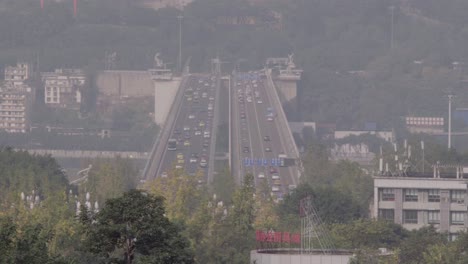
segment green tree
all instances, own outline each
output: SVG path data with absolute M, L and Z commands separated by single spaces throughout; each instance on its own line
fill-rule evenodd
M 447 235 L 440 233 L 432 226 L 427 226 L 429 227 L 424 227 L 417 230 L 411 231 L 407 239 L 403 241 L 400 247 L 400 258 L 402 261 L 402 263 L 409 264 L 419 264 L 426 263 L 424 260 L 425 257 L 424 254 L 429 247 L 440 245 L 445 245 L 447 242 Z M 434 257 L 438 254 L 434 251 Z M 436 256 L 438 257 L 443 257 L 441 256 Z
M 152 195 L 136 190 L 131 190 L 120 197 L 107 200 L 105 205 L 95 218 L 95 223 L 90 226 L 90 233 L 87 241 L 90 251 L 97 254 L 101 260 L 106 262 L 113 261 L 128 263 L 132 263 L 137 260 L 143 263 L 194 263 L 192 253 L 188 249 L 189 245 L 187 240 L 181 236 L 179 227 L 170 222 L 166 216 L 162 197 Z
M 112 159 L 96 159 L 91 163 L 92 167 L 88 174 L 88 179 L 80 191 L 85 192 L 89 192 L 96 196 L 98 202 L 102 204 L 109 198 L 115 198 L 120 196 L 125 192 L 136 187 L 138 171 L 131 160 L 119 157 Z

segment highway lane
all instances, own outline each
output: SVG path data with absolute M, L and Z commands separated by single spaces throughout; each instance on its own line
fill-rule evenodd
M 291 168 L 274 166 L 271 166 L 271 159 L 277 159 L 279 155 L 285 152 L 283 141 L 280 137 L 276 120 L 270 121 L 267 118 L 268 108 L 273 106 L 266 90 L 268 89 L 266 81 L 260 78 L 253 80 L 243 80 L 237 76 L 235 86 L 235 91 L 231 93 L 234 115 L 233 125 L 238 127 L 234 129 L 237 133 L 233 141 L 233 146 L 237 144 L 239 156 L 237 177 L 241 177 L 247 173 L 252 173 L 255 177 L 255 182 L 257 186 L 263 181 L 267 181 L 271 189 L 274 185 L 280 188 L 272 193 L 279 197 L 288 192 L 288 185 L 295 184 Z M 258 162 L 245 167 L 244 162 L 245 157 L 254 160 L 267 160 L 269 165 L 259 165 Z M 270 170 L 272 167 L 276 169 L 280 179 L 281 185 L 275 185 Z M 249 152 L 244 151 L 245 147 L 249 147 Z M 259 174 L 266 175 L 260 179 Z
M 160 165 L 158 169 L 157 176 L 164 176 L 174 168 L 184 169 L 189 174 L 194 175 L 199 172 L 204 173 L 204 179 L 207 179 L 208 160 L 210 155 L 211 135 L 213 121 L 215 91 L 215 79 L 208 75 L 195 75 L 190 77 L 188 85 L 185 86 L 184 97 L 182 102 L 177 110 L 176 119 L 173 126 L 171 127 L 170 138 L 177 140 L 177 146 L 175 151 L 167 150 L 167 144 L 166 144 Z M 206 159 L 207 166 L 202 167 L 200 164 L 202 159 Z M 196 162 L 189 162 L 193 158 Z M 212 107 L 208 106 L 212 103 Z M 196 157 L 191 156 L 196 154 Z

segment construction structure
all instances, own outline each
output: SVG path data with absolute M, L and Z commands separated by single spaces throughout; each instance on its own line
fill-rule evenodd
M 319 249 L 322 253 L 327 255 L 331 254 L 335 249 L 333 245 L 332 240 L 328 232 L 324 227 L 322 222 L 313 205 L 312 198 L 310 195 L 305 198 L 301 199 L 300 204 L 301 230 L 301 253 L 309 253 L 315 250 Z
M 338 250 L 334 248 L 331 237 L 325 228 L 318 214 L 313 205 L 313 198 L 310 196 L 303 198 L 300 202 L 301 234 L 291 234 L 288 232 L 278 232 L 271 230 L 256 232 L 257 248 L 256 250 L 251 251 L 251 263 L 264 264 L 277 264 L 275 263 L 287 264 L 348 264 L 353 256 L 353 252 L 348 250 Z M 291 248 L 295 245 L 300 246 L 299 248 Z

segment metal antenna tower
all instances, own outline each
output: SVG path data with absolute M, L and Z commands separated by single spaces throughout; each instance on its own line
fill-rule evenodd
M 300 204 L 301 230 L 301 253 L 305 253 L 310 252 L 314 249 L 320 248 L 324 254 L 331 254 L 335 249 L 330 235 L 323 225 L 323 223 L 317 213 L 313 205 L 311 196 L 301 199 Z

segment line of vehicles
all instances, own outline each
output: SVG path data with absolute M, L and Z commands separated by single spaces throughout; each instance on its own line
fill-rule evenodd
M 273 166 L 255 165 L 257 174 L 257 181 L 267 181 L 271 187 L 271 191 L 277 200 L 281 200 L 283 195 L 283 182 L 279 171 L 279 167 L 286 167 L 294 164 L 294 159 L 289 159 L 283 152 L 276 156 L 273 148 L 278 146 L 280 143 L 275 141 L 269 134 L 271 128 L 268 124 L 275 121 L 277 114 L 273 107 L 265 104 L 269 101 L 263 100 L 262 96 L 267 96 L 262 94 L 263 90 L 263 80 L 260 78 L 252 78 L 248 80 L 239 80 L 236 84 L 236 96 L 239 106 L 239 113 L 241 128 L 240 134 L 242 147 L 242 155 L 244 159 L 252 156 L 252 154 L 258 155 L 258 151 L 250 149 L 256 146 L 263 146 L 263 151 L 262 156 L 266 161 L 271 160 L 279 161 Z M 258 130 L 252 127 L 248 127 L 248 120 L 252 114 L 257 115 L 254 122 L 261 122 L 262 130 L 260 127 Z M 256 139 L 251 137 L 250 133 L 268 133 L 261 135 L 260 140 L 263 139 L 262 143 L 255 142 L 253 146 L 251 141 Z M 246 112 L 247 106 L 252 110 L 252 106 L 257 110 Z M 262 116 L 269 122 L 262 122 L 261 121 Z M 250 168 L 244 168 L 245 171 L 250 171 Z M 252 126 L 252 119 L 250 123 Z
M 174 157 L 173 163 L 176 169 L 184 169 L 190 174 L 195 174 L 197 170 L 205 170 L 208 166 L 209 147 L 211 143 L 211 134 L 213 118 L 216 80 L 213 76 L 197 76 L 198 80 L 188 86 L 184 92 L 185 101 L 183 107 L 184 111 L 180 112 L 179 122 L 177 121 L 170 138 L 167 143 L 167 150 L 172 153 L 176 152 L 176 155 L 170 153 L 169 157 Z

